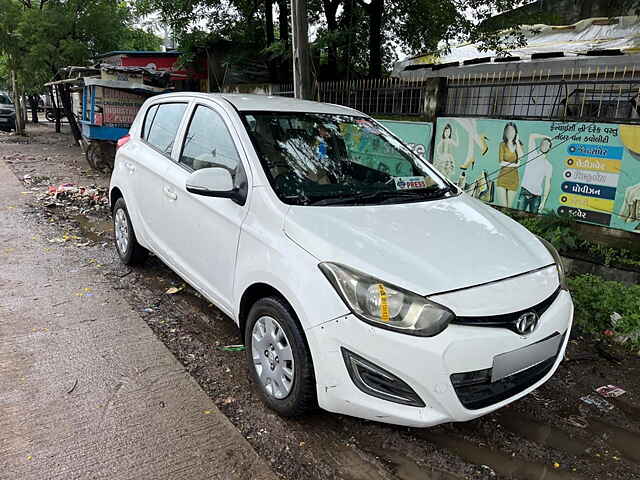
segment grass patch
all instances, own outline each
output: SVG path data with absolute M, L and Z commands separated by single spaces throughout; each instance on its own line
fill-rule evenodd
M 626 249 L 609 247 L 593 242 L 582 237 L 576 225 L 576 221 L 571 216 L 563 216 L 553 213 L 543 215 L 525 216 L 513 211 L 503 209 L 501 211 L 520 223 L 533 233 L 548 240 L 560 253 L 567 253 L 578 250 L 586 251 L 590 256 L 606 266 L 617 265 L 636 268 L 640 267 L 640 255 Z
M 567 279 L 574 302 L 575 310 L 574 318 L 576 327 L 587 333 L 600 335 L 607 330 L 616 340 L 634 349 L 640 348 L 640 285 L 628 285 L 620 282 L 604 280 L 597 276 L 586 274 Z M 622 316 L 617 320 L 612 320 L 611 316 L 614 312 Z

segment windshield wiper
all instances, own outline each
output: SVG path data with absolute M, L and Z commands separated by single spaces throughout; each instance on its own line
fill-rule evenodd
M 368 203 L 372 201 L 384 201 L 400 199 L 413 198 L 420 200 L 427 199 L 439 198 L 451 190 L 451 186 L 447 185 L 444 187 L 433 186 L 426 189 L 386 191 L 364 192 L 349 196 L 324 198 L 317 200 L 312 200 L 307 204 L 317 206 L 343 204 L 349 204 Z

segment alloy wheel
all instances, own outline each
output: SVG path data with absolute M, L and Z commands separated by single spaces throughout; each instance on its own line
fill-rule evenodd
M 288 396 L 294 384 L 294 358 L 290 343 L 285 332 L 277 320 L 270 316 L 262 316 L 255 322 L 252 332 L 251 349 L 253 364 L 261 384 L 268 395 L 280 400 Z
M 126 254 L 129 242 L 129 229 L 125 211 L 121 208 L 116 211 L 114 219 L 115 234 L 116 240 L 116 244 L 118 249 L 121 254 Z

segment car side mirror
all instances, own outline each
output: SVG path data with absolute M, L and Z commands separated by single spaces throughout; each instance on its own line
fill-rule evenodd
M 205 196 L 231 199 L 237 203 L 244 204 L 246 196 L 246 192 L 242 192 L 240 188 L 234 187 L 233 180 L 228 169 L 219 167 L 212 167 L 197 170 L 193 172 L 186 182 L 186 189 L 189 193 Z

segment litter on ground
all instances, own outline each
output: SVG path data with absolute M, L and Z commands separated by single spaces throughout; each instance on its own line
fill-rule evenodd
M 184 284 L 183 286 L 177 287 L 171 287 L 165 291 L 166 294 L 171 295 L 178 293 L 184 289 Z
M 236 345 L 229 345 L 221 347 L 219 347 L 220 350 L 225 351 L 233 352 L 240 351 L 244 351 L 246 347 L 244 345 L 238 344 L 234 344 Z
M 595 389 L 595 391 L 603 397 L 608 398 L 615 398 L 627 392 L 623 389 L 614 385 L 605 385 Z
M 589 405 L 595 406 L 597 408 L 602 411 L 608 411 L 613 409 L 614 407 L 613 405 L 603 398 L 592 395 L 587 395 L 579 398 L 581 401 Z

